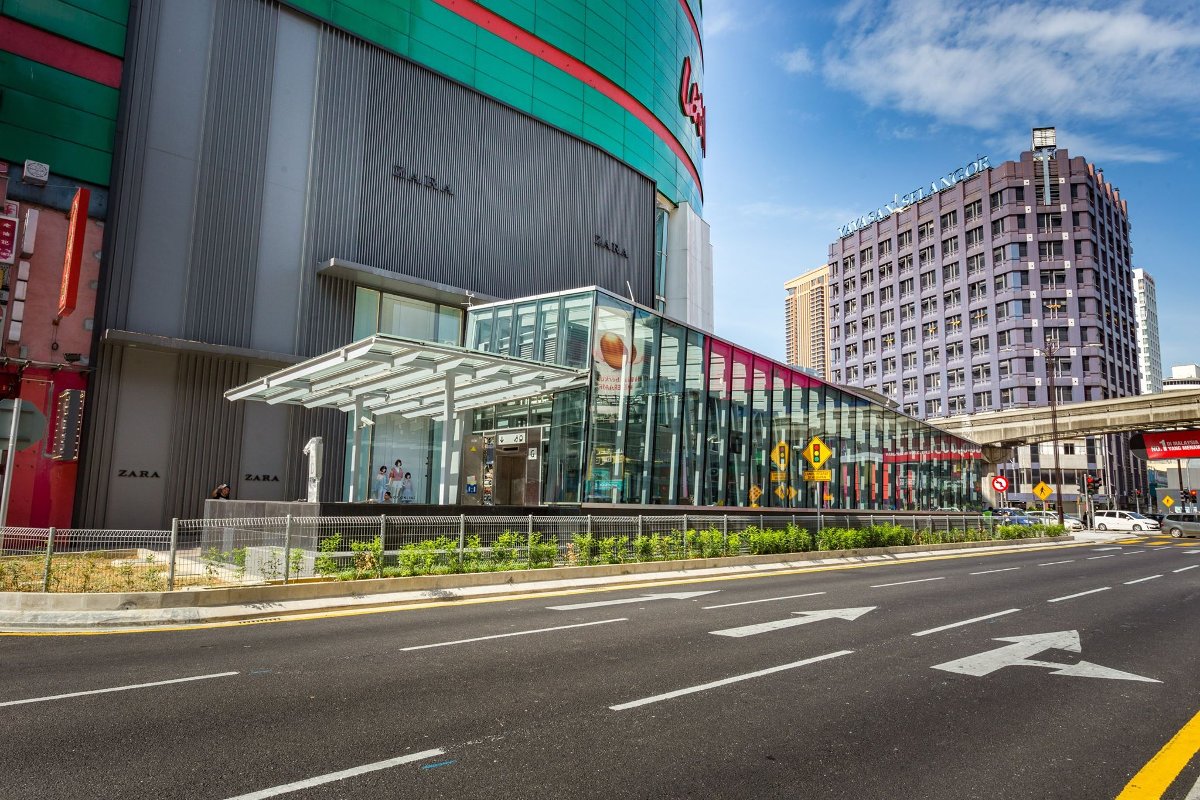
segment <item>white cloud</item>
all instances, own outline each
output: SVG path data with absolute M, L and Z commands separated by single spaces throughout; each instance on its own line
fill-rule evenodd
M 1083 0 L 1066 3 L 985 3 L 972 0 L 896 0 L 883 8 L 854 0 L 839 13 L 839 29 L 823 58 L 823 71 L 829 83 L 855 92 L 873 106 L 927 115 L 939 121 L 984 129 L 1032 115 L 1060 124 L 1069 120 L 1112 121 L 1170 112 L 1195 116 L 1200 93 L 1200 21 L 1193 6 L 1183 15 L 1150 14 L 1141 3 L 1102 8 Z M 1153 160 L 1154 154 L 1134 151 L 1123 153 L 1130 160 Z
M 805 74 L 813 71 L 815 64 L 807 49 L 803 47 L 799 47 L 791 51 L 783 54 L 778 58 L 785 71 L 791 74 Z
M 1133 144 L 1111 142 L 1102 137 L 1059 127 L 1056 135 L 1058 147 L 1067 149 L 1069 153 L 1085 156 L 1089 161 L 1101 165 L 1116 163 L 1164 163 L 1174 158 L 1176 154 L 1161 149 Z M 987 141 L 987 145 L 1006 158 L 1028 149 L 1031 143 L 1028 134 L 1017 134 Z

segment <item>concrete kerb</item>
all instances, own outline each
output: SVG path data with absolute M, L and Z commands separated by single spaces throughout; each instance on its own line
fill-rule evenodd
M 742 573 L 842 563 L 901 560 L 934 553 L 950 554 L 982 548 L 1010 550 L 1073 542 L 1075 537 L 1067 536 L 1017 540 L 1000 540 L 756 556 L 746 556 L 509 571 L 342 581 L 332 581 L 154 592 L 116 593 L 52 593 L 0 592 L 0 630 L 16 631 L 147 626 L 227 621 L 416 602 L 431 602 L 508 594 L 558 591 L 564 589 Z

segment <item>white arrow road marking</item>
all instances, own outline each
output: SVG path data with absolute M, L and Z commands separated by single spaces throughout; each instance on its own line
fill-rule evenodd
M 1092 594 L 1110 590 L 1112 587 L 1102 587 L 1052 599 L 1047 601 L 1049 604 L 1072 599 Z
M 823 591 L 782 597 L 776 597 L 756 600 L 746 601 L 702 607 L 702 610 L 707 610 L 725 608 L 744 605 L 795 599 L 826 594 Z
M 624 710 L 707 690 L 738 682 L 760 677 L 853 653 L 853 651 L 842 650 L 754 672 L 723 679 L 654 696 L 611 706 L 610 709 L 616 711 Z
M 1159 574 L 1155 575 L 1125 582 L 1124 581 L 1124 585 L 1131 585 L 1163 577 Z
M 945 579 L 945 576 L 939 577 L 904 581 L 877 585 L 873 585 L 869 588 L 883 588 L 908 584 L 941 580 Z
M 671 599 L 686 600 L 709 594 L 716 593 L 721 590 L 712 590 L 708 591 L 651 594 L 635 597 L 612 600 L 547 607 L 549 610 L 570 611 L 617 605 L 642 603 L 647 601 Z
M 997 612 L 983 616 L 965 620 L 922 631 L 911 634 L 913 636 L 923 636 L 966 625 L 1018 612 L 1022 609 L 1016 608 L 1006 610 Z
M 827 619 L 837 619 L 854 620 L 875 609 L 877 607 L 860 607 L 801 612 L 793 612 L 796 616 L 776 621 L 712 631 L 710 633 L 716 635 L 732 637 L 744 637 L 781 629 L 812 623 Z
M 1073 664 L 1064 664 L 1034 660 L 1028 657 L 1050 649 L 1064 650 L 1077 653 L 1082 652 L 1078 631 L 1072 630 L 1022 636 L 996 638 L 995 641 L 1013 642 L 1012 644 L 961 659 L 933 666 L 934 669 L 975 676 L 984 676 L 1008 666 L 1036 666 L 1052 669 L 1052 674 L 1069 676 L 1156 683 L 1161 681 L 1083 661 Z

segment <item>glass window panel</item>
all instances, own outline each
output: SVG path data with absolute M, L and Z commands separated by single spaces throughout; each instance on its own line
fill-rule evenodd
M 632 359 L 628 367 L 628 389 L 626 395 L 626 421 L 622 434 L 621 446 L 617 451 L 623 453 L 622 471 L 624 475 L 623 503 L 650 503 L 650 473 L 652 458 L 652 431 L 648 423 L 653 414 L 656 400 L 658 335 L 660 316 L 636 308 L 634 313 Z
M 732 361 L 730 400 L 729 454 L 725 490 L 726 504 L 737 506 L 749 506 L 749 481 L 748 468 L 750 456 L 750 431 L 752 372 L 752 355 L 735 349 Z
M 463 309 L 443 305 L 437 307 L 437 323 L 436 342 L 444 344 L 457 345 L 461 344 L 462 330 L 462 325 L 464 313 Z
M 353 327 L 353 339 L 357 340 L 374 335 L 379 332 L 378 321 L 380 292 L 364 287 L 356 287 L 355 304 Z
M 434 304 L 416 299 L 384 294 L 380 306 L 380 328 L 381 332 L 397 336 L 428 341 L 434 340 L 436 316 Z
M 705 403 L 704 338 L 698 331 L 687 330 L 687 349 L 684 384 L 684 398 L 682 420 L 682 446 L 680 454 L 679 488 L 676 502 L 683 505 L 698 505 L 702 503 L 700 492 L 703 477 L 704 431 L 702 414 Z
M 467 347 L 485 352 L 492 352 L 492 337 L 494 326 L 495 308 L 470 312 L 468 319 Z
M 537 317 L 537 303 L 522 303 L 515 308 L 515 322 L 514 341 L 512 354 L 520 359 L 533 360 L 536 354 L 535 345 L 535 340 Z
M 592 397 L 590 447 L 585 500 L 593 502 L 620 502 L 624 483 L 622 440 L 632 367 L 632 335 L 633 307 L 605 295 L 598 295 L 596 301 L 594 326 L 596 335 L 592 371 Z
M 651 486 L 649 503 L 672 504 L 676 502 L 676 497 L 672 490 L 679 482 L 678 472 L 686 467 L 679 456 L 680 424 L 682 420 L 682 407 L 684 400 L 683 371 L 686 354 L 685 328 L 664 319 L 662 323 L 658 380 L 654 413 L 654 446 L 651 470 Z
M 706 476 L 703 503 L 710 505 L 724 505 L 726 501 L 724 489 L 726 483 L 727 459 L 729 448 L 729 391 L 731 368 L 731 349 L 728 345 L 709 339 L 708 389 L 705 415 L 707 429 L 705 447 Z
M 562 356 L 558 362 L 565 366 L 581 368 L 588 365 L 592 317 L 592 305 L 595 297 L 593 293 L 564 298 L 563 305 Z
M 512 329 L 512 320 L 513 306 L 504 306 L 497 309 L 493 340 L 493 352 L 502 355 L 511 355 Z
M 543 299 L 539 305 L 539 323 L 537 360 L 552 364 L 559 363 L 561 349 L 559 345 L 559 322 L 560 298 Z

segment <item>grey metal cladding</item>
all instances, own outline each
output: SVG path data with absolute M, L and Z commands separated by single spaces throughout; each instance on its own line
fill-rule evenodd
M 230 433 L 242 430 L 245 404 L 228 402 L 223 393 L 249 380 L 249 363 L 215 356 L 188 353 L 178 355 L 178 366 L 176 374 L 169 463 L 170 467 L 166 477 L 166 507 L 164 511 L 164 525 L 173 517 L 194 518 L 203 516 L 203 502 L 217 483 L 228 482 L 235 487 L 240 474 L 241 437 Z
M 292 445 L 287 454 L 284 496 L 298 498 L 306 496 L 307 457 L 302 454 L 302 447 L 314 436 L 322 436 L 325 450 L 325 460 L 319 498 L 323 502 L 337 502 L 343 500 L 346 443 L 348 423 L 346 415 L 334 409 L 307 409 L 295 406 L 288 406 L 288 440 Z
M 266 162 L 267 132 L 269 123 L 278 7 L 272 3 L 220 0 L 210 57 L 206 102 L 191 249 L 189 257 L 184 337 L 219 344 L 249 346 L 251 342 L 261 211 Z
M 104 527 L 110 492 L 110 480 L 113 473 L 113 459 L 116 431 L 116 407 L 120 400 L 120 380 L 124 348 L 101 345 L 102 357 L 98 359 L 98 366 L 89 377 L 88 392 L 85 399 L 86 419 L 90 422 L 85 429 L 85 446 L 82 450 L 83 457 L 78 474 L 75 515 L 77 524 L 86 527 Z
M 512 297 L 596 284 L 653 306 L 653 182 L 597 148 L 396 56 L 325 27 L 321 49 L 309 195 L 307 266 L 335 257 L 502 297 Z M 350 326 L 345 310 L 323 306 L 346 301 L 345 293 L 335 290 L 327 300 L 309 272 L 300 308 L 307 309 L 310 329 L 299 351 L 310 355 L 345 343 Z M 596 245 L 597 238 L 618 251 Z

